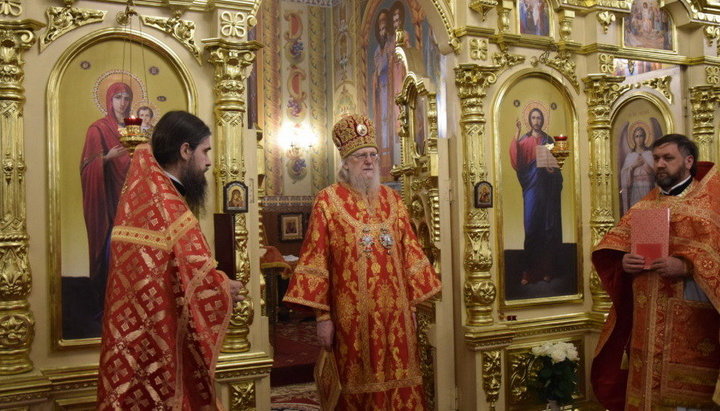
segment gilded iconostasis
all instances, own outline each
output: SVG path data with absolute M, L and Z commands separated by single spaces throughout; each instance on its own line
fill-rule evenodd
M 136 115 L 147 133 L 164 113 L 179 109 L 191 111 L 213 126 L 212 197 L 200 222 L 210 242 L 231 249 L 229 257 L 218 257 L 248 289 L 247 299 L 236 306 L 216 374 L 223 403 L 227 409 L 270 409 L 270 374 L 274 353 L 269 336 L 281 296 L 260 265 L 267 245 L 290 257 L 299 253 L 315 193 L 334 181 L 339 159 L 331 138 L 332 125 L 342 114 L 365 113 L 376 123 L 381 181 L 401 193 L 421 243 L 444 283 L 440 297 L 418 308 L 418 326 L 427 404 L 437 410 L 543 409 L 530 384 L 535 372 L 531 349 L 545 342 L 572 342 L 580 354 L 574 405 L 582 409 L 598 408 L 587 380 L 593 350 L 610 305 L 590 262 L 592 248 L 626 211 L 655 185 L 649 146 L 666 132 L 686 133 L 699 144 L 701 161 L 718 159 L 715 128 L 720 79 L 720 4 L 690 0 L 577 1 L 573 0 L 354 0 L 90 1 L 42 2 L 35 0 L 5 0 L 1 3 L 0 150 L 3 166 L 0 211 L 0 408 L 35 409 L 93 408 L 110 229 L 129 159 L 116 148 L 108 166 L 87 155 L 92 145 L 119 139 L 118 116 Z M 214 213 L 230 216 L 223 232 Z

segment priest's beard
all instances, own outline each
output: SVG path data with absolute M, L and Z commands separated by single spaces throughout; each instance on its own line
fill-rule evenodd
M 380 178 L 379 174 L 376 170 L 371 177 L 367 177 L 361 172 L 356 174 L 350 173 L 349 178 L 349 183 L 355 190 L 369 198 L 375 197 L 379 191 L 380 187 Z
M 683 176 L 681 168 L 675 173 L 671 173 L 666 170 L 662 170 L 656 173 L 656 182 L 659 187 L 666 191 L 670 190 L 674 186 L 681 182 L 682 179 L 687 178 L 687 175 Z
M 180 178 L 185 190 L 185 199 L 191 211 L 197 216 L 198 216 L 205 211 L 205 205 L 207 194 L 207 180 L 202 170 L 195 169 L 191 164 L 182 172 Z

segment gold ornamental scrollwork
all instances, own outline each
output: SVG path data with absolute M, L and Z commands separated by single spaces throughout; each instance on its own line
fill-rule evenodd
M 690 101 L 692 117 L 692 132 L 694 141 L 698 144 L 699 158 L 713 161 L 712 149 L 712 143 L 714 131 L 714 113 L 718 99 L 716 87 L 709 85 L 694 86 L 690 88 Z
M 103 21 L 107 12 L 102 10 L 84 9 L 73 7 L 71 2 L 64 7 L 50 7 L 46 10 L 47 26 L 39 41 L 39 48 L 41 52 L 51 43 L 63 35 L 82 26 Z
M 551 48 L 542 53 L 539 57 L 531 57 L 530 62 L 533 67 L 543 64 L 556 70 L 561 74 L 572 84 L 576 91 L 579 91 L 579 82 L 576 75 L 576 64 L 572 59 L 572 53 L 561 44 L 557 46 L 551 46 Z M 551 49 L 558 49 L 557 53 L 554 57 L 550 57 Z
M 487 13 L 498 5 L 498 0 L 472 0 L 469 5 L 470 9 L 480 14 L 483 21 L 485 21 Z
M 599 61 L 600 71 L 601 73 L 610 74 L 614 73 L 614 55 L 601 53 L 598 57 Z
M 510 53 L 508 43 L 506 36 L 510 29 L 510 14 L 512 10 L 512 6 L 511 3 L 505 2 L 500 2 L 497 7 L 498 19 L 498 33 L 496 41 L 499 51 L 492 55 L 493 65 L 507 69 L 524 62 L 525 60 L 525 56 Z
M 23 11 L 22 4 L 20 0 L 0 0 L 0 15 L 7 16 L 17 17 L 21 15 Z
M 231 384 L 230 407 L 229 407 L 231 411 L 248 411 L 256 409 L 256 389 L 254 380 L 235 384 Z
M 23 106 L 25 97 L 22 82 L 24 78 L 23 55 L 36 41 L 36 31 L 45 26 L 41 23 L 33 20 L 0 21 L 0 116 L 3 120 L 3 125 L 0 129 L 0 149 L 2 165 L 3 183 L 0 187 L 0 214 L 2 218 L 0 222 L 0 376 L 28 372 L 34 368 L 29 354 L 35 331 L 35 322 L 27 299 L 32 285 L 28 252 L 28 236 L 27 232 L 25 174 L 27 168 L 24 155 Z
M 605 74 L 596 74 L 584 78 L 585 92 L 588 98 L 588 127 L 590 142 L 590 150 L 592 154 L 590 164 L 591 198 L 591 215 L 590 226 L 592 235 L 591 240 L 593 246 L 597 245 L 602 238 L 615 224 L 612 205 L 612 154 L 610 142 L 611 114 L 611 108 L 621 94 L 628 90 L 631 86 L 621 84 L 624 77 Z M 591 271 L 590 286 L 593 302 L 593 312 L 603 315 L 608 312 L 611 304 L 610 299 L 603 289 L 596 271 L 592 267 Z
M 572 35 L 572 23 L 575 16 L 573 11 L 569 10 L 564 10 L 559 14 L 560 24 L 560 35 L 561 39 L 559 42 L 551 44 L 549 48 L 538 57 L 531 57 L 530 62 L 534 68 L 541 63 L 560 72 L 573 86 L 576 91 L 579 91 L 579 82 L 576 75 L 576 63 L 572 60 L 573 54 L 568 47 L 568 42 Z M 554 57 L 550 57 L 550 53 L 556 49 L 557 53 Z
M 652 88 L 656 90 L 662 94 L 668 101 L 671 105 L 673 102 L 673 95 L 670 88 L 671 84 L 672 78 L 671 76 L 665 76 L 663 77 L 659 77 L 632 84 L 631 87 L 638 88 L 644 86 Z
M 244 132 L 245 94 L 245 84 L 255 58 L 255 53 L 261 46 L 256 42 L 233 42 L 222 39 L 204 39 L 209 56 L 208 60 L 215 68 L 214 79 L 216 135 L 218 159 L 215 171 L 218 197 L 215 204 L 222 204 L 221 198 L 225 184 L 232 181 L 246 181 L 246 168 L 244 158 L 245 149 L 243 139 Z M 236 249 L 235 253 L 237 280 L 246 285 L 242 292 L 246 299 L 235 305 L 229 328 L 223 346 L 223 352 L 245 352 L 250 350 L 249 330 L 254 314 L 253 303 L 247 292 L 251 267 L 248 249 L 248 236 L 246 214 L 236 214 L 234 218 L 234 232 Z
M 225 37 L 230 37 L 239 39 L 243 39 L 247 32 L 246 26 L 247 20 L 245 15 L 240 12 L 221 11 L 219 18 L 220 20 L 220 33 Z
M 603 29 L 604 34 L 608 33 L 609 26 L 617 20 L 615 14 L 607 10 L 597 13 L 597 18 Z
M 501 365 L 501 351 L 497 350 L 493 351 L 486 351 L 482 352 L 482 367 L 483 389 L 485 393 L 486 402 L 490 403 L 490 410 L 495 410 L 495 404 L 499 398 L 502 378 Z
M 188 49 L 198 63 L 202 63 L 199 49 L 195 42 L 194 36 L 195 32 L 195 22 L 188 20 L 183 20 L 180 18 L 182 14 L 182 10 L 176 10 L 172 17 L 168 18 L 145 16 L 140 17 L 144 25 L 158 29 L 170 35 Z
M 706 82 L 711 85 L 716 86 L 720 83 L 720 66 L 708 66 L 705 68 L 706 76 Z
M 474 60 L 479 60 L 486 61 L 488 57 L 488 41 L 485 39 L 474 38 L 470 40 L 470 57 Z
M 464 258 L 465 281 L 463 286 L 465 307 L 467 312 L 466 326 L 483 326 L 492 325 L 494 321 L 491 314 L 496 295 L 496 287 L 491 278 L 490 269 L 492 265 L 492 253 L 490 245 L 490 227 L 487 209 L 474 209 L 473 194 L 475 184 L 487 179 L 487 171 L 484 158 L 486 154 L 483 150 L 483 142 L 485 135 L 485 125 L 486 121 L 483 106 L 488 87 L 496 82 L 496 74 L 500 67 L 496 66 L 480 66 L 472 64 L 464 64 L 455 68 L 455 79 L 461 106 L 461 124 L 463 147 L 463 180 L 465 196 L 464 207 L 465 211 L 463 228 L 465 237 Z
M 423 385 L 425 397 L 425 402 L 428 409 L 435 409 L 435 388 L 434 357 L 433 348 L 428 335 L 430 327 L 435 321 L 433 307 L 421 306 L 418 311 L 417 320 L 418 348 L 423 379 Z
M 718 41 L 720 37 L 720 27 L 713 25 L 708 25 L 704 27 L 703 32 L 708 42 L 708 46 L 712 46 L 713 43 Z M 717 43 L 716 48 L 716 54 L 720 54 L 720 43 Z

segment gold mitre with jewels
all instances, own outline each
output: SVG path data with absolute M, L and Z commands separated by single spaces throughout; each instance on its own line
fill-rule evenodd
M 359 149 L 367 147 L 373 147 L 377 149 L 375 127 L 371 120 L 367 116 L 355 114 L 342 117 L 333 127 L 333 140 L 340 152 L 341 157 L 344 159 L 353 152 Z

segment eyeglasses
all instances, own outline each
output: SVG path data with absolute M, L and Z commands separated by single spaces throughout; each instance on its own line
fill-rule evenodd
M 351 154 L 351 156 L 358 160 L 364 161 L 368 159 L 368 157 L 371 161 L 375 161 L 378 157 L 378 153 L 374 152 L 373 152 L 368 153 L 356 154 Z

